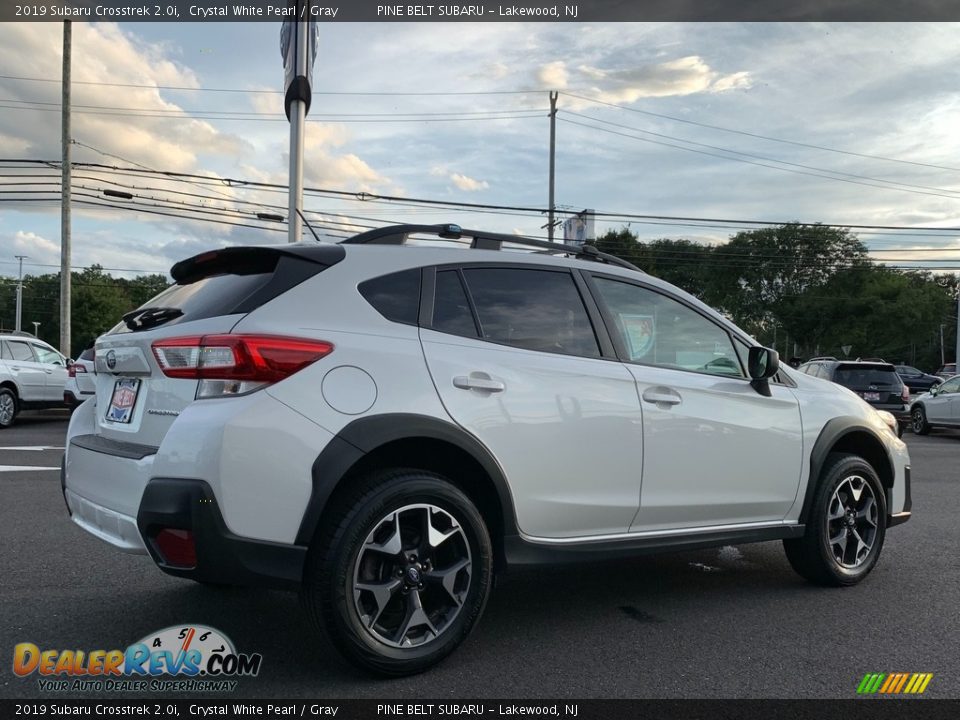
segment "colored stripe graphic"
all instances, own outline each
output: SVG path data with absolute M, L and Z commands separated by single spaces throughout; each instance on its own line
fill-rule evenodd
M 923 694 L 933 677 L 933 673 L 866 673 L 857 687 L 857 694 Z

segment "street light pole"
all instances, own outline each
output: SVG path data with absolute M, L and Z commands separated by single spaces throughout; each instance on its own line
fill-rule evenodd
M 38 330 L 40 324 L 42 324 L 38 321 L 32 321 L 32 325 L 33 324 L 35 329 L 34 334 L 35 337 L 38 337 Z
M 28 258 L 28 256 L 20 255 L 15 256 L 19 261 L 19 269 L 16 299 L 16 307 L 15 330 L 20 332 L 21 328 L 22 306 L 23 285 L 22 278 L 22 270 L 23 260 Z

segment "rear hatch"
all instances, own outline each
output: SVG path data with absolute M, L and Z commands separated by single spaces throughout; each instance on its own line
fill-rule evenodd
M 170 271 L 175 283 L 139 308 L 125 315 L 121 322 L 97 341 L 95 348 L 97 412 L 97 433 L 108 439 L 157 447 L 180 412 L 195 399 L 200 381 L 196 378 L 170 377 L 163 373 L 153 343 L 178 338 L 196 338 L 227 333 L 247 314 L 342 259 L 345 251 L 337 245 L 294 245 L 286 246 L 227 248 L 202 254 L 176 264 Z
M 834 372 L 833 381 L 846 387 L 855 392 L 870 404 L 878 406 L 903 405 L 903 385 L 893 365 L 882 363 L 848 363 L 838 365 Z

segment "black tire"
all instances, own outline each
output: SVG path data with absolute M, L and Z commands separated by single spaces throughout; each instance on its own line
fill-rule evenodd
M 911 412 L 911 426 L 914 434 L 921 435 L 925 435 L 929 434 L 931 427 L 927 420 L 923 406 L 916 406 Z
M 0 429 L 6 429 L 14 424 L 16 417 L 19 412 L 19 403 L 15 392 L 6 387 L 0 388 Z M 5 410 L 4 408 L 10 408 Z
M 484 610 L 492 581 L 492 546 L 484 521 L 468 497 L 440 475 L 415 469 L 396 469 L 374 473 L 357 483 L 356 489 L 333 505 L 309 550 L 302 599 L 313 621 L 347 659 L 360 668 L 384 676 L 403 676 L 422 672 L 444 659 L 468 636 Z M 454 519 L 459 527 L 452 526 L 451 537 L 466 566 L 455 574 L 460 603 L 453 601 L 454 591 L 438 588 L 435 581 L 452 572 L 439 570 L 440 564 L 454 565 L 439 555 L 451 548 L 444 539 L 433 548 L 423 534 L 411 535 L 411 522 L 415 524 L 419 505 L 430 506 L 423 513 L 432 528 L 434 519 Z M 382 600 L 363 590 L 353 592 L 360 572 L 370 573 L 371 561 L 379 578 L 395 578 L 388 584 L 400 583 L 401 590 L 393 590 L 381 609 L 362 616 L 362 603 L 374 600 L 378 609 Z M 406 629 L 428 627 L 410 624 L 410 606 L 422 603 L 426 610 L 433 633 L 423 628 L 421 637 L 410 640 Z M 394 545 L 391 514 L 395 514 L 398 542 L 402 548 L 397 555 L 370 549 L 369 538 L 389 536 L 390 540 L 379 541 L 385 547 Z M 420 586 L 407 586 L 410 557 L 424 561 Z M 399 644 L 392 644 L 377 618 L 397 618 Z M 432 615 L 428 605 L 434 601 L 451 606 Z M 436 554 L 436 568 L 427 555 Z
M 887 518 L 886 500 L 882 485 L 872 466 L 859 456 L 845 453 L 832 453 L 827 457 L 808 517 L 803 538 L 784 540 L 784 546 L 789 563 L 802 577 L 815 584 L 829 586 L 848 586 L 858 583 L 872 570 L 879 558 L 884 541 Z M 833 495 L 842 487 L 849 488 L 845 483 L 852 478 L 859 478 L 869 487 L 876 509 L 870 511 L 874 522 L 868 550 L 862 559 L 853 559 L 855 566 L 840 561 L 835 553 L 842 545 L 830 543 L 829 536 L 843 531 L 849 510 L 841 519 L 829 520 L 835 506 L 842 511 Z M 860 534 L 852 536 L 848 532 L 843 543 L 844 557 L 849 554 L 849 543 L 860 538 Z M 853 528 L 866 539 L 871 527 L 866 534 L 859 524 Z M 861 486 L 861 498 L 868 498 Z M 860 547 L 855 545 L 855 556 Z

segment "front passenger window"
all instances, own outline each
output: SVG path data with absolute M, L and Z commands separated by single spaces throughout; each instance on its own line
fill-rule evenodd
M 745 377 L 740 361 L 727 331 L 694 310 L 667 296 L 632 284 L 603 278 L 595 278 L 596 285 L 615 322 L 630 361 L 639 363 L 725 376 Z

